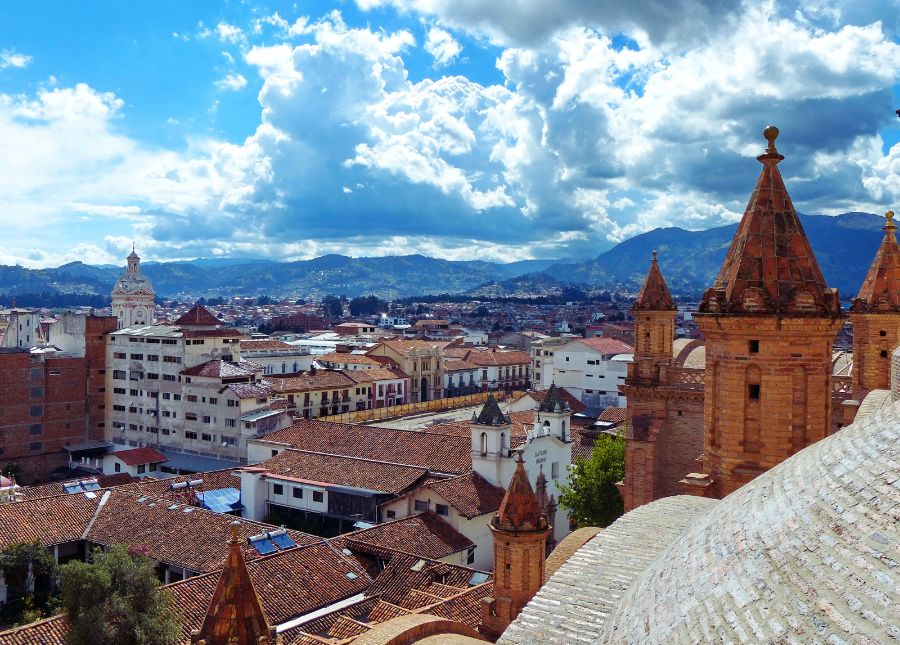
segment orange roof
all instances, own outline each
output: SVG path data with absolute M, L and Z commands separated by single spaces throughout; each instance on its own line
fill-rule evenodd
M 161 463 L 167 461 L 168 457 L 156 449 L 148 447 L 141 447 L 113 452 L 109 455 L 114 456 L 129 466 L 133 466 L 154 463 Z
M 604 355 L 631 354 L 634 352 L 634 348 L 626 343 L 614 338 L 597 337 L 578 339 L 579 342 Z
M 543 514 L 524 468 L 524 463 L 520 458 L 498 512 L 492 521 L 492 526 L 498 529 L 515 532 L 524 531 L 538 531 L 546 529 L 548 525 L 547 519 Z
M 528 353 L 521 351 L 501 351 L 479 350 L 472 350 L 465 356 L 465 360 L 480 367 L 497 366 L 508 366 L 524 364 L 529 366 L 531 358 Z
M 586 406 L 566 389 L 560 387 L 556 387 L 556 393 L 562 398 L 564 402 L 568 404 L 570 410 L 573 414 L 577 414 L 586 410 Z M 532 390 L 526 394 L 540 405 L 543 403 L 549 392 L 549 390 Z M 556 384 L 551 384 L 552 388 Z
M 232 523 L 232 535 L 229 547 L 229 554 L 219 578 L 198 636 L 193 642 L 201 640 L 207 645 L 257 645 L 263 637 L 269 638 L 269 642 L 275 642 L 275 630 L 270 626 L 247 569 L 237 528 L 240 523 L 236 521 Z
M 324 354 L 316 355 L 314 359 L 321 362 L 328 362 L 340 364 L 352 364 L 375 365 L 380 365 L 380 362 L 371 357 L 364 354 L 357 354 L 342 352 L 332 352 Z
M 346 536 L 348 540 L 348 549 L 365 551 L 365 547 L 370 544 L 403 551 L 431 559 L 440 559 L 475 546 L 471 541 L 434 513 L 430 511 L 396 520 L 379 524 L 371 528 L 355 532 Z
M 203 306 L 199 304 L 195 304 L 190 310 L 176 320 L 173 325 L 178 327 L 189 326 L 218 326 L 224 323 Z
M 659 269 L 657 259 L 657 252 L 653 250 L 651 265 L 645 280 L 632 307 L 632 311 L 661 311 L 672 310 L 676 308 L 665 281 Z
M 705 292 L 699 307 L 699 313 L 785 313 L 793 315 L 825 315 L 836 317 L 841 311 L 836 290 L 827 286 L 777 166 L 784 158 L 775 148 L 778 129 L 770 125 L 764 132 L 769 144 L 766 152 L 756 158 L 763 164 L 763 168 L 714 285 Z
M 627 412 L 626 408 L 613 406 L 609 406 L 598 416 L 598 421 L 601 421 L 613 423 L 621 423 L 625 421 L 627 417 Z
M 859 293 L 853 301 L 851 307 L 851 312 L 865 312 L 896 311 L 900 310 L 900 248 L 895 235 L 896 227 L 893 223 L 894 212 L 888 210 L 884 237 L 860 289 Z

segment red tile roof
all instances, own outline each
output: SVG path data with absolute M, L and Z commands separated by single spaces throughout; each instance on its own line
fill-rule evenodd
M 598 416 L 598 421 L 603 421 L 613 423 L 621 423 L 625 421 L 627 417 L 627 410 L 623 407 L 609 406 Z
M 67 637 L 69 630 L 68 622 L 64 616 L 56 616 L 13 628 L 6 631 L 0 631 L 0 645 L 67 645 Z
M 148 447 L 143 447 L 117 451 L 108 454 L 117 458 L 129 466 L 133 466 L 154 463 L 161 463 L 167 461 L 168 457 L 156 449 Z
M 304 372 L 294 376 L 286 377 L 280 377 L 276 375 L 267 375 L 274 392 L 281 393 L 302 392 L 326 389 L 345 388 L 352 387 L 356 383 L 342 371 L 334 370 L 317 370 L 313 372 Z
M 198 376 L 212 378 L 227 378 L 248 377 L 253 375 L 260 370 L 254 369 L 255 365 L 249 362 L 236 363 L 222 360 L 211 360 L 204 363 L 182 370 L 181 374 L 188 376 Z
M 528 353 L 521 351 L 503 351 L 481 350 L 471 350 L 465 357 L 465 361 L 481 367 L 498 366 L 529 365 L 531 360 Z
M 674 310 L 676 307 L 658 265 L 657 252 L 653 251 L 650 269 L 632 307 L 632 311 L 659 311 Z
M 338 455 L 367 458 L 377 461 L 423 467 L 437 473 L 460 474 L 472 469 L 470 437 L 452 437 L 427 431 L 401 430 L 388 428 L 307 420 L 301 420 L 290 427 L 267 434 L 254 440 L 279 443 L 303 450 Z
M 564 388 L 557 387 L 556 391 L 568 405 L 573 415 L 587 410 L 586 406 L 573 395 Z M 539 404 L 543 403 L 550 389 L 546 390 L 532 390 L 526 394 Z
M 289 350 L 295 350 L 298 348 L 282 341 L 270 339 L 258 340 L 247 340 L 243 339 L 239 342 L 241 351 Z
M 478 369 L 479 366 L 461 359 L 449 358 L 445 359 L 444 366 L 445 372 L 457 371 L 474 370 Z
M 412 340 L 384 340 L 369 351 L 369 354 L 376 351 L 383 346 L 399 354 L 404 355 L 412 351 L 435 350 L 433 349 L 441 350 L 448 343 L 440 341 Z
M 516 532 L 541 530 L 547 528 L 547 518 L 543 516 L 535 494 L 524 468 L 524 462 L 519 460 L 497 514 L 492 521 L 492 525 L 503 530 Z
M 630 354 L 634 354 L 634 348 L 626 343 L 616 339 L 599 337 L 578 339 L 579 342 L 596 351 L 602 354 L 607 355 Z
M 411 378 L 407 374 L 398 369 L 393 369 L 382 367 L 377 368 L 361 370 L 350 370 L 346 372 L 347 376 L 357 383 L 380 381 L 399 380 Z
M 193 326 L 219 326 L 224 323 L 203 306 L 199 304 L 195 304 L 190 310 L 176 320 L 173 325 L 178 327 Z
M 469 519 L 482 515 L 496 512 L 499 508 L 505 492 L 503 488 L 493 485 L 475 472 L 470 472 L 459 476 L 432 482 L 422 487 L 431 490 L 445 500 L 462 515 Z M 418 490 L 410 491 L 409 495 L 415 494 Z
M 362 458 L 338 456 L 292 449 L 288 449 L 264 462 L 254 465 L 253 469 L 266 468 L 266 478 L 316 484 L 326 487 L 330 485 L 343 486 L 398 495 L 420 482 L 428 473 L 427 468 L 406 466 L 380 462 Z
M 473 547 L 474 543 L 434 513 L 428 512 L 380 524 L 372 528 L 359 531 L 346 535 L 348 548 L 365 552 L 368 545 L 400 550 L 423 557 L 437 560 Z
M 896 226 L 893 222 L 893 211 L 888 211 L 888 220 L 884 229 L 885 235 L 865 278 L 859 292 L 851 305 L 851 312 L 865 312 L 900 311 L 900 249 L 896 237 Z
M 339 352 L 331 352 L 314 356 L 315 360 L 321 362 L 328 362 L 338 364 L 350 364 L 371 365 L 375 366 L 381 363 L 370 356 L 363 354 L 359 354 Z

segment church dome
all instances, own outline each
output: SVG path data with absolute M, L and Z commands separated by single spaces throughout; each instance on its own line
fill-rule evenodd
M 900 403 L 888 403 L 879 411 L 858 419 L 854 424 L 810 446 L 748 483 L 694 519 L 692 525 L 659 554 L 631 585 L 595 642 L 612 643 L 784 642 L 861 643 L 894 642 L 900 637 L 900 468 Z
M 123 295 L 140 293 L 150 295 L 156 295 L 150 282 L 140 269 L 140 258 L 133 249 L 127 260 L 127 265 L 126 270 L 117 281 L 112 292 L 113 295 L 119 294 Z

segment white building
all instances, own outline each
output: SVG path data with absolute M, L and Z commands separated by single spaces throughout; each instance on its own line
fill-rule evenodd
M 155 293 L 149 280 L 143 274 L 140 269 L 140 258 L 133 250 L 127 259 L 127 265 L 125 273 L 117 280 L 112 292 L 112 313 L 118 320 L 118 329 L 135 326 L 142 326 L 152 324 L 154 320 Z
M 554 355 L 557 349 L 572 341 L 576 337 L 569 335 L 553 337 L 546 337 L 535 340 L 530 347 L 532 386 L 537 389 L 547 389 L 554 381 L 553 367 L 554 363 Z
M 40 313 L 27 309 L 14 307 L 9 309 L 0 310 L 0 347 L 8 348 L 31 349 L 40 343 Z
M 291 374 L 310 369 L 314 358 L 307 347 L 294 345 L 275 339 L 254 339 L 250 340 L 242 339 L 240 343 L 240 351 L 241 357 L 261 366 L 263 375 L 280 374 Z
M 618 391 L 618 386 L 623 383 L 627 374 L 627 365 L 633 358 L 633 348 L 622 341 L 610 338 L 596 337 L 587 339 L 581 338 L 574 340 L 555 350 L 553 360 L 552 380 L 558 387 L 563 387 L 590 408 L 602 408 L 612 405 L 625 407 L 625 397 Z

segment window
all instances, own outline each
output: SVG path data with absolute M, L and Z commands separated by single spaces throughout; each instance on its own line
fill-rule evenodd
M 424 512 L 429 510 L 429 502 L 422 500 L 416 500 L 414 505 L 416 512 Z
M 156 380 L 160 379 L 159 378 L 159 374 L 157 373 L 147 373 L 146 376 L 147 379 Z
M 113 378 L 117 380 L 124 380 L 126 379 L 126 375 L 125 371 L 121 370 L 114 370 L 113 373 Z
M 472 565 L 470 564 L 474 564 L 475 560 L 475 547 L 469 547 L 469 548 L 467 552 L 467 564 Z
M 551 465 L 551 478 L 554 479 L 558 479 L 559 477 L 559 462 L 553 462 Z
M 449 516 L 449 509 L 448 505 L 440 504 L 436 504 L 436 513 L 441 516 Z
M 386 518 L 389 519 L 396 519 L 396 512 L 393 510 L 387 510 L 386 513 Z
M 148 354 L 145 358 L 149 361 L 159 361 L 159 355 L 154 355 Z
M 759 353 L 759 340 L 748 340 L 748 353 Z
M 881 350 L 880 355 L 882 358 L 886 358 L 888 357 L 888 353 L 887 350 Z
M 114 393 L 123 395 L 126 394 L 126 389 L 124 388 L 114 388 Z
M 117 404 L 113 406 L 114 411 L 125 412 L 126 409 L 124 405 L 119 405 Z
M 186 396 L 186 400 L 189 402 L 197 402 L 199 398 L 195 395 L 189 394 L 187 395 Z
M 131 360 L 143 360 L 144 356 L 143 354 L 133 353 L 129 356 Z
M 748 384 L 748 398 L 752 400 L 760 400 L 760 384 Z
M 137 389 L 131 389 L 129 390 L 130 396 L 139 396 L 139 390 Z
M 324 500 L 324 496 L 323 492 L 319 491 L 313 491 L 313 501 L 315 502 L 322 503 Z
M 303 497 L 303 489 L 299 487 L 293 487 L 292 490 L 292 497 L 296 499 L 302 499 Z
M 117 461 L 114 465 L 114 471 L 118 473 L 119 472 L 121 472 L 121 464 L 118 462 Z
M 140 474 L 144 474 L 146 471 L 146 466 L 142 464 L 137 466 L 137 473 Z
M 480 451 L 482 456 L 487 456 L 487 434 L 482 431 L 480 439 Z
M 218 401 L 217 398 L 212 397 L 210 398 L 209 399 L 209 403 L 213 405 L 216 405 Z
M 279 495 L 277 496 L 283 495 L 284 491 L 283 486 L 282 484 L 273 484 L 273 495 Z
M 232 427 L 232 428 L 236 427 L 236 420 L 234 419 L 225 419 L 225 426 L 228 427 Z
M 213 441 L 213 436 L 210 434 L 206 433 L 202 433 L 200 438 L 204 441 L 210 442 Z
M 162 339 L 162 344 L 171 345 L 175 345 L 177 344 L 177 340 L 173 339 Z
M 196 421 L 198 417 L 196 413 L 191 412 L 187 412 L 185 415 L 185 419 L 191 421 Z
M 114 355 L 114 359 L 126 359 L 128 355 L 124 352 L 114 352 L 113 357 Z
M 185 434 L 185 438 L 194 440 L 197 439 L 197 433 L 192 431 L 186 431 Z
M 230 399 L 228 400 L 227 401 L 227 406 L 230 407 L 234 407 L 238 406 L 238 402 L 234 400 Z
M 163 380 L 170 381 L 176 381 L 176 377 L 175 375 L 167 374 L 163 374 Z
M 207 424 L 213 423 L 212 422 L 212 420 L 210 416 L 203 416 L 203 422 Z
M 39 417 L 43 415 L 43 405 L 31 405 L 30 408 L 30 416 L 35 417 Z
M 228 436 L 222 436 L 221 439 L 223 444 L 232 445 L 230 446 L 236 445 L 237 442 L 236 437 Z
M 172 397 L 174 401 L 180 401 L 182 398 L 181 394 L 175 393 L 174 393 Z
M 164 356 L 163 358 L 163 362 L 168 363 L 181 363 L 182 361 L 180 356 Z
M 40 435 L 43 430 L 42 424 L 38 423 L 39 424 L 31 424 L 29 428 L 29 435 Z
M 884 330 L 880 330 L 879 332 L 879 336 L 881 337 L 885 337 L 887 334 L 888 333 Z

